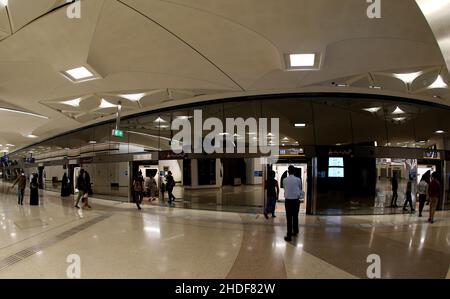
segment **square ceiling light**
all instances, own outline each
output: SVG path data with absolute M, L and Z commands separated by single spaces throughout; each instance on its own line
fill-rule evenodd
M 298 54 L 289 54 L 285 55 L 287 69 L 292 70 L 317 70 L 319 69 L 320 59 L 320 55 L 319 55 L 315 53 L 300 53 Z
M 78 83 L 91 80 L 97 79 L 100 77 L 95 72 L 88 68 L 84 66 L 80 66 L 80 67 L 73 68 L 62 72 L 62 73 L 66 78 L 75 83 Z

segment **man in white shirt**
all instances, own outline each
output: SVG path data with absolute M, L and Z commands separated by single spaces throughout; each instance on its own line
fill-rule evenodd
M 288 169 L 289 176 L 283 180 L 283 185 L 285 192 L 285 204 L 287 224 L 287 234 L 284 239 L 288 242 L 292 240 L 292 236 L 297 236 L 299 231 L 298 218 L 299 211 L 300 205 L 300 199 L 302 192 L 302 184 L 301 179 L 295 176 L 295 167 L 291 165 Z

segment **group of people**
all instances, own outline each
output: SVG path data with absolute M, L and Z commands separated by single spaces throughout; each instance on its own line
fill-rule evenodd
M 291 165 L 288 169 L 288 175 L 282 179 L 282 186 L 284 189 L 285 205 L 287 225 L 287 233 L 284 239 L 289 242 L 298 234 L 299 230 L 298 217 L 300 205 L 304 200 L 305 195 L 303 188 L 301 179 L 295 175 L 295 167 Z M 423 210 L 426 202 L 430 207 L 428 222 L 434 223 L 434 217 L 440 195 L 441 189 L 437 173 L 435 171 L 431 176 L 431 181 L 428 174 L 423 175 L 418 186 L 419 202 L 419 217 L 422 217 Z M 139 210 L 141 210 L 141 205 L 145 194 L 150 197 L 150 201 L 156 200 L 158 192 L 158 188 L 156 180 L 153 174 L 144 179 L 141 170 L 133 180 L 134 200 Z M 268 174 L 268 178 L 265 182 L 264 187 L 267 194 L 267 202 L 264 215 L 267 220 L 270 214 L 275 218 L 276 203 L 279 197 L 280 189 L 278 181 L 275 179 L 276 173 L 271 170 Z M 80 200 L 84 203 L 83 208 L 91 208 L 88 201 L 89 197 L 92 193 L 90 177 L 89 173 L 81 168 L 77 181 L 78 194 L 74 208 L 80 209 L 79 204 Z M 164 198 L 164 192 L 168 191 L 168 200 L 169 206 L 173 204 L 176 198 L 173 194 L 175 183 L 172 173 L 168 171 L 165 184 L 162 184 L 162 198 Z M 24 172 L 22 170 L 11 187 L 11 189 L 18 185 L 18 204 L 23 205 L 25 191 L 27 180 Z M 39 205 L 39 195 L 38 174 L 33 174 L 31 178 L 30 187 L 30 205 Z M 412 200 L 412 178 L 409 178 L 407 185 L 403 209 L 406 211 L 407 204 L 409 204 L 412 212 L 414 211 Z M 398 180 L 395 172 L 391 180 L 392 190 L 392 194 L 391 207 L 397 207 L 398 191 Z M 62 180 L 61 196 L 67 196 L 71 195 L 70 180 L 65 173 Z
M 24 172 L 22 171 L 21 170 L 18 176 L 13 183 L 13 185 L 9 188 L 12 189 L 17 185 L 18 187 L 18 205 L 23 205 L 24 198 L 27 180 Z M 38 175 L 34 173 L 31 177 L 30 186 L 30 205 L 39 205 L 39 192 Z
M 431 181 L 429 182 L 429 178 L 425 175 L 423 175 L 420 182 L 418 186 L 419 200 L 419 217 L 422 217 L 422 213 L 426 202 L 428 202 L 430 207 L 428 222 L 434 223 L 434 217 L 437 206 L 440 198 L 441 188 L 437 173 L 435 171 L 431 176 Z
M 144 179 L 142 172 L 143 171 L 139 171 L 137 175 L 133 180 L 132 187 L 133 185 L 133 197 L 138 209 L 141 210 L 141 205 L 143 201 L 144 195 L 149 196 L 149 200 L 153 201 L 157 199 L 157 195 L 159 192 L 158 186 L 154 175 L 149 176 Z M 171 171 L 168 171 L 166 178 L 165 176 L 166 183 L 162 185 L 162 197 L 164 200 L 164 192 L 167 191 L 168 193 L 168 201 L 169 205 L 173 205 L 176 199 L 173 194 L 173 190 L 175 186 L 175 181 Z
M 431 181 L 428 173 L 423 175 L 419 184 L 418 183 L 419 205 L 419 217 L 422 217 L 423 210 L 427 202 L 430 207 L 430 215 L 427 222 L 434 223 L 434 216 L 438 203 L 440 195 L 441 189 L 440 184 L 437 173 L 435 171 L 431 176 Z M 413 182 L 413 178 L 409 178 L 406 189 L 405 194 L 405 201 L 403 206 L 403 210 L 407 212 L 407 205 L 409 204 L 412 213 L 416 211 L 413 206 L 412 197 L 412 193 L 413 191 L 412 186 Z M 394 208 L 398 207 L 397 203 L 398 195 L 398 180 L 395 172 L 391 180 L 392 192 L 392 196 L 391 203 L 390 207 Z
M 295 175 L 295 166 L 289 166 L 286 178 L 282 178 L 282 186 L 284 189 L 285 205 L 287 228 L 287 233 L 283 240 L 288 242 L 292 241 L 292 238 L 297 236 L 299 232 L 299 223 L 298 219 L 300 204 L 304 201 L 305 195 L 302 184 L 301 178 Z M 264 214 L 265 218 L 268 219 L 270 213 L 274 218 L 275 216 L 276 203 L 279 197 L 280 189 L 278 181 L 275 178 L 276 174 L 272 169 L 268 174 L 268 178 L 264 185 L 267 195 L 267 202 Z

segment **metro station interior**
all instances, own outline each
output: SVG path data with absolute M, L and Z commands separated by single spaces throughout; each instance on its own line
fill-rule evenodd
M 237 2 L 225 0 L 82 0 L 78 1 L 52 0 L 0 0 L 0 211 L 0 278 L 66 278 L 67 256 L 75 253 L 82 259 L 81 278 L 366 278 L 367 255 L 378 254 L 382 260 L 381 278 L 450 278 L 450 45 L 450 0 L 406 0 L 382 1 L 381 8 L 359 0 L 249 0 Z M 281 185 L 290 165 L 294 166 L 306 196 L 299 211 L 300 233 L 292 242 L 284 242 L 286 220 L 284 187 L 280 187 L 274 218 L 264 219 L 268 201 L 266 182 L 271 171 Z M 216 134 L 232 144 L 232 151 L 208 153 L 195 147 L 197 133 L 201 144 L 212 132 L 197 126 L 195 117 L 199 110 L 204 120 L 215 118 L 225 125 L 229 119 L 269 120 L 267 133 L 247 125 L 244 130 Z M 431 206 L 426 205 L 419 218 L 419 182 L 435 173 L 440 187 L 434 223 L 427 220 Z M 74 209 L 81 168 L 90 174 L 90 208 Z M 140 172 L 145 179 L 155 178 L 157 195 L 144 192 L 141 211 L 136 208 L 134 181 Z M 176 120 L 190 125 L 193 141 L 177 138 Z M 26 178 L 25 205 L 17 205 L 17 182 L 23 172 Z M 39 205 L 29 205 L 31 177 L 38 179 Z M 173 177 L 175 202 L 169 203 L 166 188 L 169 172 Z M 252 149 L 261 142 L 277 150 L 274 155 Z M 393 177 L 398 181 L 398 207 L 393 206 Z M 407 193 L 411 193 L 413 211 L 405 210 Z M 62 187 L 67 183 L 69 196 L 62 196 Z M 246 151 L 238 153 L 237 144 L 242 144 Z

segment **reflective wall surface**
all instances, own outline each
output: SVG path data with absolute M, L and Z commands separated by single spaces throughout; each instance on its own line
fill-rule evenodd
M 189 122 L 194 133 L 194 110 L 202 110 L 203 120 L 211 117 L 218 118 L 225 124 L 227 118 L 279 118 L 279 132 L 269 132 L 268 141 L 279 144 L 281 156 L 288 158 L 290 162 L 311 165 L 311 159 L 317 159 L 317 169 L 307 169 L 308 173 L 317 175 L 317 179 L 309 178 L 311 213 L 322 214 L 356 214 L 395 213 L 400 211 L 389 209 L 386 205 L 390 198 L 389 181 L 393 172 L 399 170 L 402 175 L 409 171 L 404 164 L 408 160 L 415 160 L 419 168 L 432 165 L 441 177 L 443 192 L 441 207 L 449 207 L 448 187 L 450 178 L 448 160 L 450 124 L 450 109 L 389 99 L 375 99 L 371 96 L 323 96 L 299 96 L 230 100 L 198 104 L 194 106 L 173 108 L 122 119 L 119 129 L 123 131 L 123 136 L 113 136 L 112 131 L 117 127 L 115 122 L 105 123 L 53 138 L 14 153 L 8 157 L 10 161 L 18 161 L 17 166 L 3 162 L 3 178 L 13 179 L 15 170 L 23 167 L 27 174 L 41 173 L 44 188 L 56 191 L 60 189 L 62 176 L 65 172 L 73 182 L 76 178 L 77 171 L 82 167 L 90 173 L 95 196 L 113 200 L 130 201 L 132 197 L 131 182 L 140 169 L 145 176 L 153 172 L 157 182 L 159 199 L 148 204 L 163 204 L 162 198 L 165 179 L 170 170 L 176 182 L 174 190 L 177 206 L 203 209 L 260 212 L 266 203 L 263 184 L 268 168 L 261 163 L 258 155 L 243 154 L 237 155 L 174 154 L 171 146 L 176 142 L 181 147 L 194 148 L 187 142 L 172 138 L 179 132 L 171 129 L 172 122 L 178 118 Z M 244 140 L 248 149 L 251 139 L 260 141 L 256 131 L 247 130 L 244 137 L 237 134 L 231 137 L 236 142 Z M 330 158 L 343 158 L 344 167 L 330 165 Z M 400 191 L 398 201 L 401 206 L 404 200 Z M 210 132 L 202 131 L 199 138 L 204 138 Z M 405 187 L 401 181 L 399 190 Z

